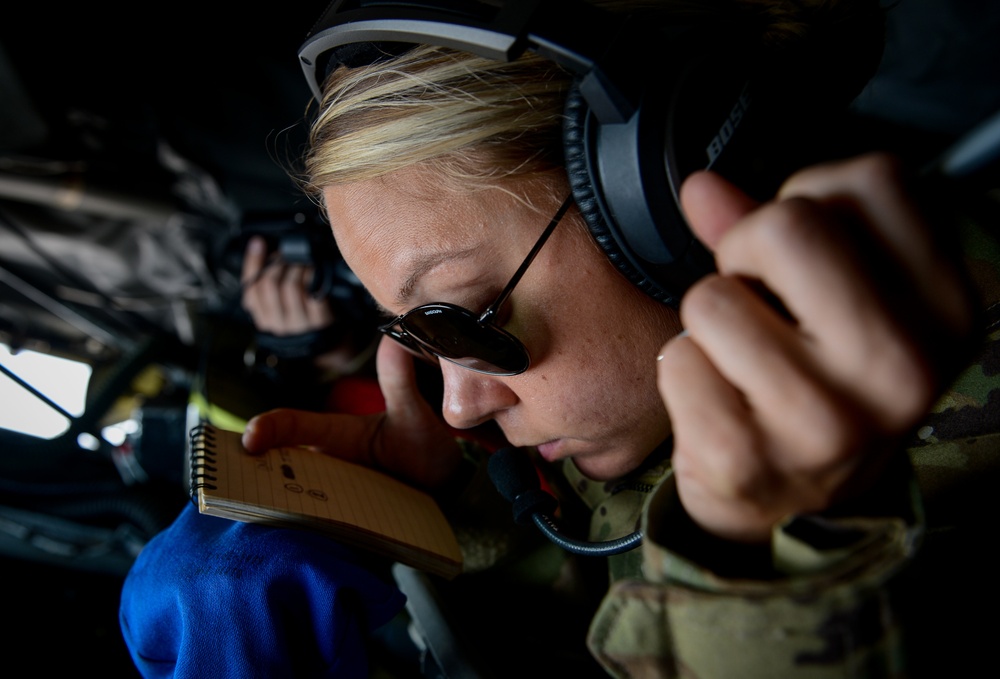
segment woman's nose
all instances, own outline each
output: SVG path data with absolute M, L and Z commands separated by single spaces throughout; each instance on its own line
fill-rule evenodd
M 447 424 L 458 429 L 467 429 L 483 423 L 495 417 L 497 413 L 517 403 L 517 396 L 501 378 L 472 371 L 442 359 L 440 365 L 443 378 L 443 395 L 442 412 Z

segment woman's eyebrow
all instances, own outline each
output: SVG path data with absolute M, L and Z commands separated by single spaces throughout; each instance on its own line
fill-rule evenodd
M 430 252 L 419 256 L 407 264 L 412 271 L 397 290 L 394 296 L 395 303 L 401 307 L 406 307 L 412 298 L 418 282 L 424 276 L 432 270 L 444 264 L 452 261 L 466 259 L 477 253 L 479 248 L 472 246 L 458 250 L 450 250 Z

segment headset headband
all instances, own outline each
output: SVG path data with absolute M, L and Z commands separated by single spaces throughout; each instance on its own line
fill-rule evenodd
M 624 122 L 633 115 L 639 104 L 641 84 L 633 62 L 626 64 L 614 57 L 618 54 L 636 52 L 642 44 L 650 44 L 654 36 L 644 36 L 645 29 L 629 19 L 575 0 L 528 0 L 524 2 L 507 2 L 500 6 L 475 1 L 421 0 L 410 2 L 403 0 L 335 0 L 318 21 L 299 50 L 299 61 L 315 99 L 320 100 L 322 82 L 336 64 L 336 49 L 348 45 L 362 43 L 427 43 L 466 51 L 488 58 L 512 62 L 526 50 L 535 51 L 576 74 L 583 94 L 594 113 L 602 123 Z

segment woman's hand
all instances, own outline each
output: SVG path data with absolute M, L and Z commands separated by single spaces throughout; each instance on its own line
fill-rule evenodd
M 684 183 L 681 198 L 693 230 L 714 252 L 719 272 L 696 283 L 681 302 L 681 319 L 687 333 L 665 344 L 658 366 L 659 387 L 674 427 L 674 468 L 681 500 L 694 522 L 718 537 L 745 542 L 767 541 L 773 525 L 788 515 L 821 511 L 863 492 L 877 479 L 905 435 L 920 421 L 965 358 L 973 321 L 973 301 L 960 270 L 936 245 L 930 229 L 902 185 L 898 165 L 885 155 L 873 155 L 810 168 L 791 176 L 774 200 L 760 206 L 716 175 L 701 172 Z
M 319 413 L 288 409 L 276 409 L 254 417 L 249 421 L 243 436 L 244 446 L 251 452 L 260 452 L 280 445 L 306 445 L 314 447 L 321 452 L 382 469 L 427 488 L 439 487 L 447 482 L 461 462 L 461 452 L 453 434 L 418 392 L 413 356 L 394 341 L 384 337 L 378 348 L 376 362 L 379 383 L 386 405 L 386 412 L 364 416 L 335 413 Z

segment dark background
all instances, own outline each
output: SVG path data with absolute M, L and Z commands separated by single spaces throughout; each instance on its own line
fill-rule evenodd
M 0 14 L 0 44 L 44 128 L 39 134 L 5 120 L 1 138 L 5 152 L 81 158 L 108 171 L 118 169 L 135 181 L 156 179 L 152 159 L 155 142 L 164 141 L 214 175 L 224 191 L 246 210 L 288 209 L 289 202 L 300 200 L 280 166 L 284 131 L 299 125 L 310 97 L 297 64 L 296 51 L 325 2 L 259 3 L 252 10 L 244 3 L 178 1 L 147 9 L 130 11 L 112 3 L 6 3 Z M 289 153 L 296 154 L 301 130 L 294 129 L 287 143 Z M 12 102 L 4 93 L 5 109 Z
M 260 214 L 285 216 L 311 208 L 286 175 L 285 160 L 296 156 L 304 134 L 301 123 L 310 96 L 298 69 L 296 49 L 326 2 L 258 3 L 180 1 L 160 4 L 7 2 L 0 11 L 0 51 L 7 64 L 0 79 L 0 159 L 43 159 L 75 163 L 86 168 L 85 175 L 95 183 L 141 198 L 169 198 L 174 182 L 157 159 L 157 145 L 163 143 L 210 175 L 237 211 L 235 222 Z M 138 677 L 119 631 L 117 609 L 128 554 L 120 554 L 95 564 L 78 558 L 42 558 L 30 549 L 0 541 L 0 572 L 3 630 L 0 634 L 0 674 L 23 673 L 41 676 L 92 674 L 105 677 Z M 0 439 L 0 469 L 21 472 L 24 459 L 51 453 Z M 167 491 L 156 499 L 161 512 L 175 511 L 187 499 Z M 164 460 L 171 481 L 179 471 L 181 446 L 175 444 Z M 74 475 L 57 452 L 52 454 L 52 480 Z M 43 334 L 48 327 L 28 321 L 27 334 Z M 182 354 L 173 362 L 185 368 L 193 366 Z M 0 302 L 8 300 L 8 291 L 0 285 Z M 161 491 L 149 489 L 147 500 Z M 103 483 L 104 471 L 95 474 Z

